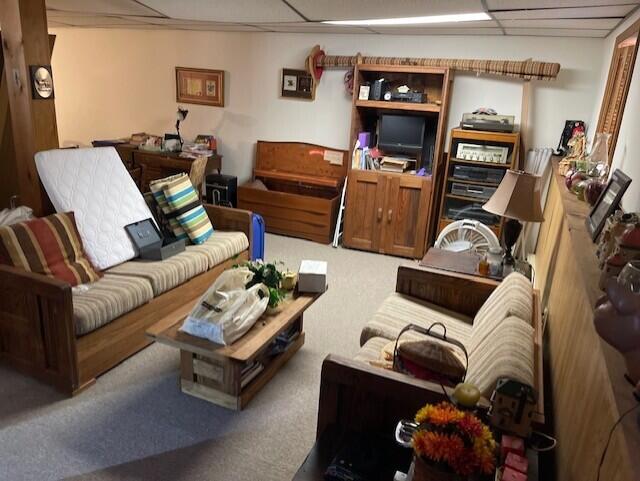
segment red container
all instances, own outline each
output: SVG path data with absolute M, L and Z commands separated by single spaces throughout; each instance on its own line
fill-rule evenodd
M 500 450 L 501 448 L 501 459 L 504 461 L 506 457 L 509 453 L 514 453 L 521 456 L 525 456 L 525 445 L 523 439 L 515 436 L 507 435 L 503 435 L 501 441 Z
M 527 481 L 527 475 L 512 469 L 508 467 L 505 467 L 502 477 L 502 481 Z
M 505 466 L 522 473 L 526 475 L 528 470 L 528 460 L 525 456 L 521 456 L 512 452 L 506 455 L 505 462 Z

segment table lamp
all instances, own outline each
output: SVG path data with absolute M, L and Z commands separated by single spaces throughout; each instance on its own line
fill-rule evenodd
M 488 201 L 482 207 L 488 212 L 507 218 L 503 230 L 503 243 L 505 250 L 503 261 L 503 266 L 515 266 L 515 261 L 512 254 L 512 250 L 522 230 L 522 225 L 520 221 L 529 222 L 542 222 L 544 219 L 541 207 L 540 192 L 538 184 L 539 177 L 522 171 L 507 170 L 497 189 Z

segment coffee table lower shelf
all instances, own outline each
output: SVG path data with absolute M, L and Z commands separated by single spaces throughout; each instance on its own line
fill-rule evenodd
M 234 410 L 242 410 L 248 403 L 275 375 L 282 366 L 304 345 L 305 333 L 301 332 L 296 340 L 290 345 L 286 351 L 274 357 L 256 377 L 252 380 L 236 395 L 225 392 L 224 387 L 218 388 L 212 386 L 219 384 L 224 384 L 209 377 L 209 364 L 203 364 L 207 361 L 199 359 L 197 355 L 187 351 L 181 351 L 181 371 L 180 384 L 182 392 L 215 404 Z M 237 371 L 231 366 L 230 371 Z M 229 384 L 236 384 L 235 381 Z M 214 368 L 214 372 L 219 370 Z
M 288 295 L 277 312 L 266 313 L 240 338 L 230 345 L 216 344 L 208 340 L 192 336 L 181 331 L 182 317 L 177 315 L 168 322 L 161 321 L 147 330 L 147 336 L 157 342 L 180 349 L 180 385 L 182 392 L 233 410 L 241 410 L 277 372 L 304 344 L 303 314 L 317 299 L 321 294 L 296 293 Z

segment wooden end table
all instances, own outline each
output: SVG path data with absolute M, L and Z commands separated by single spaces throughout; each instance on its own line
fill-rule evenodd
M 160 343 L 180 349 L 180 382 L 182 392 L 233 410 L 242 410 L 253 397 L 304 344 L 305 334 L 303 330 L 303 312 L 322 294 L 296 294 L 285 300 L 281 309 L 275 314 L 264 314 L 247 333 L 231 345 L 225 346 L 179 331 L 184 319 L 182 318 L 168 326 L 158 323 L 147 330 L 147 336 Z M 283 352 L 270 356 L 268 352 L 277 336 L 287 331 L 294 339 Z M 258 361 L 264 366 L 260 373 L 244 385 L 243 380 L 243 369 Z

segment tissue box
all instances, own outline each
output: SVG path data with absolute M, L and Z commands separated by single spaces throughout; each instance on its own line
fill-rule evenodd
M 327 283 L 326 279 L 327 275 L 327 263 L 323 261 L 303 260 L 300 265 L 298 276 L 298 291 L 306 293 L 321 293 L 325 291 Z
M 512 452 L 507 455 L 505 461 L 505 466 L 524 474 L 527 474 L 528 468 L 528 459 Z

